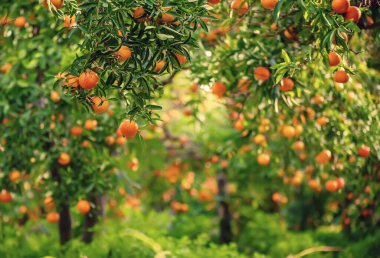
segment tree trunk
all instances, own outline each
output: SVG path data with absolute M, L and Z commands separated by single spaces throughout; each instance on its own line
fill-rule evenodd
M 70 206 L 67 204 L 61 203 L 59 209 L 60 218 L 59 223 L 59 229 L 60 241 L 61 245 L 63 245 L 68 242 L 71 238 L 72 231 L 71 226 Z
M 226 194 L 227 176 L 227 172 L 225 169 L 221 169 L 219 173 L 217 178 L 218 188 L 219 211 L 220 223 L 219 228 L 220 226 L 220 242 L 223 244 L 227 244 L 231 242 L 232 240 L 231 217 L 229 210 L 229 206 L 226 200 Z
M 102 218 L 104 214 L 105 200 L 105 196 L 96 196 L 92 198 L 91 197 L 90 201 L 95 204 L 95 208 L 94 208 L 85 216 L 84 227 L 82 238 L 82 241 L 86 243 L 91 243 L 93 239 L 94 233 L 94 226 L 97 224 L 98 220 Z
M 69 241 L 71 239 L 72 233 L 70 209 L 67 199 L 65 199 L 65 201 L 60 202 L 59 205 L 58 209 L 60 217 L 59 224 L 59 229 L 60 241 L 61 245 L 63 245 Z M 53 180 L 56 180 L 60 185 L 61 181 L 61 178 L 58 172 L 57 168 L 53 163 L 51 172 Z

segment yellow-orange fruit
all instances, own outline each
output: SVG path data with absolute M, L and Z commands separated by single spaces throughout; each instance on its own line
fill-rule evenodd
M 107 101 L 105 97 L 101 97 L 95 96 L 91 98 L 92 106 L 95 112 L 99 114 L 99 113 L 103 113 L 106 112 L 109 106 L 109 102 Z
M 106 144 L 109 146 L 113 145 L 115 142 L 115 138 L 112 136 L 107 136 L 105 140 Z
M 166 62 L 164 61 L 160 61 L 156 63 L 154 70 L 154 72 L 159 73 L 157 72 L 161 72 L 161 71 L 164 67 L 166 64 Z
M 143 7 L 138 7 L 134 8 L 134 10 L 133 17 L 136 18 L 134 19 L 139 18 L 145 14 L 145 11 Z
M 78 136 L 82 134 L 83 132 L 83 128 L 79 126 L 74 126 L 76 127 L 72 127 L 70 130 L 70 134 L 73 136 Z
M 278 0 L 261 0 L 261 2 L 262 6 L 266 9 L 273 10 L 277 4 Z
M 335 52 L 331 52 L 331 54 L 330 52 L 328 56 L 329 62 L 329 64 L 332 68 L 332 66 L 336 66 L 340 64 L 341 60 L 340 56 L 336 53 Z
M 300 141 L 298 141 L 294 143 L 293 146 L 294 150 L 299 151 L 303 151 L 305 149 L 305 145 L 304 142 Z
M 50 95 L 50 99 L 54 102 L 59 102 L 60 100 L 60 96 L 58 92 L 56 91 L 52 91 Z
M 136 135 L 138 131 L 138 126 L 136 122 L 135 121 L 125 120 L 120 124 L 119 129 L 122 135 L 127 138 L 134 138 Z
M 339 70 L 335 72 L 334 77 L 335 82 L 340 83 L 347 83 L 349 81 L 350 77 L 348 73 L 342 70 Z
M 355 6 L 349 6 L 347 10 L 345 16 L 345 20 L 351 20 L 355 22 L 356 23 L 360 20 L 361 16 L 361 12 L 359 8 Z
M 97 124 L 97 120 L 91 119 L 89 119 L 85 121 L 85 128 L 88 130 L 92 130 L 96 128 Z
M 328 180 L 325 185 L 325 187 L 327 191 L 332 192 L 336 191 L 338 188 L 338 183 L 334 180 Z
M 217 95 L 218 97 L 222 97 L 224 94 L 226 90 L 226 87 L 224 83 L 220 82 L 215 82 L 212 87 L 212 90 L 213 94 Z
M 332 154 L 331 151 L 326 149 L 321 152 L 315 157 L 315 161 L 319 164 L 324 164 L 328 163 L 331 159 L 332 158 Z
M 13 198 L 11 194 L 11 193 L 4 189 L 0 192 L 0 202 L 4 202 L 5 203 L 11 202 Z
M 27 22 L 25 17 L 21 16 L 19 17 L 18 17 L 14 20 L 14 24 L 16 27 L 23 28 L 25 27 L 26 23 Z
M 258 155 L 257 160 L 258 164 L 262 165 L 263 166 L 269 165 L 270 161 L 270 157 L 269 155 L 265 153 L 262 153 Z
M 282 130 L 282 134 L 287 138 L 289 139 L 295 136 L 295 132 L 296 132 L 294 127 L 293 126 L 285 125 Z
M 221 2 L 221 0 L 208 0 L 208 3 L 212 5 L 217 4 Z
M 90 203 L 86 200 L 80 200 L 79 202 L 78 200 L 77 207 L 78 211 L 83 214 L 87 214 L 91 209 L 91 207 Z
M 186 63 L 187 63 L 187 58 L 183 55 L 176 53 L 175 54 L 175 55 L 180 64 L 182 65 Z
M 69 164 L 70 164 L 71 160 L 70 156 L 68 156 L 70 155 L 64 152 L 62 152 L 58 158 L 57 160 L 58 164 L 63 165 L 61 166 L 65 166 Z
M 268 68 L 260 66 L 261 67 L 257 67 L 254 71 L 254 76 L 257 80 L 264 81 L 269 79 L 270 78 L 270 74 L 271 74 Z
M 121 48 L 115 53 L 115 57 L 119 62 L 123 62 L 131 58 L 132 54 L 131 49 L 127 46 L 121 46 Z
M 72 75 L 69 75 L 65 76 L 62 82 L 63 87 L 64 86 L 73 87 L 78 87 L 79 84 L 78 79 L 80 79 L 76 76 Z
M 90 71 L 83 72 L 79 77 L 79 85 L 83 88 L 87 90 L 89 90 L 97 86 L 99 79 L 98 74 L 90 70 Z
M 350 1 L 348 0 L 333 0 L 331 6 L 334 12 L 341 14 L 346 13 L 347 10 L 350 6 Z
M 46 216 L 46 220 L 51 223 L 57 223 L 60 219 L 60 215 L 56 212 L 49 212 Z
M 292 79 L 290 78 L 283 78 L 281 81 L 281 83 L 279 87 L 279 90 L 282 91 L 291 91 L 293 89 L 294 85 L 294 83 Z
M 233 0 L 231 4 L 231 9 L 239 15 L 244 15 L 248 10 L 249 6 L 246 0 Z
M 18 170 L 14 170 L 10 172 L 9 176 L 9 180 L 12 182 L 16 182 L 21 178 L 21 174 Z
M 0 68 L 0 72 L 3 73 L 8 73 L 13 66 L 11 63 L 7 63 L 5 64 Z
M 64 0 L 50 0 L 51 3 L 54 7 L 55 5 L 55 8 L 59 9 L 63 6 L 64 2 Z M 44 0 L 43 3 L 44 7 L 48 7 L 48 5 L 47 0 Z

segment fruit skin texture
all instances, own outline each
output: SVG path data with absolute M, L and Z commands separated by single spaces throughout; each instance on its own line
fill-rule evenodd
M 371 151 L 369 146 L 363 145 L 358 149 L 358 155 L 361 157 L 367 157 L 369 156 Z
M 49 212 L 46 217 L 46 220 L 51 223 L 57 223 L 60 219 L 60 215 L 56 212 Z
M 221 2 L 221 0 L 208 0 L 208 3 L 212 5 L 217 4 Z
M 85 71 L 87 72 L 83 72 L 79 77 L 79 85 L 83 88 L 87 90 L 89 90 L 97 86 L 99 79 L 98 74 L 92 71 Z
M 187 58 L 183 55 L 176 53 L 175 54 L 175 55 L 180 64 L 182 65 L 186 63 L 187 63 Z
M 326 190 L 330 192 L 333 192 L 337 190 L 338 188 L 338 182 L 337 184 L 336 180 L 328 180 L 325 185 Z
M 331 160 L 332 154 L 330 150 L 325 150 L 321 151 L 315 158 L 315 161 L 319 164 L 325 164 L 329 162 Z
M 243 15 L 247 12 L 249 7 L 247 2 L 244 0 L 234 0 L 231 4 L 231 9 L 236 12 L 239 14 L 237 15 Z
M 9 192 L 4 189 L 0 192 L 0 202 L 2 202 L 6 203 L 11 202 L 13 198 L 12 199 L 12 195 Z
M 19 17 L 18 17 L 14 20 L 14 24 L 15 26 L 20 28 L 24 28 L 26 24 L 26 18 L 22 16 Z
M 58 9 L 59 9 L 63 6 L 64 2 L 64 0 L 50 0 L 52 5 L 53 5 Z M 45 1 L 43 3 L 44 7 L 48 7 L 48 5 L 47 0 L 43 0 Z
M 97 125 L 97 121 L 96 120 L 88 119 L 90 120 L 86 120 L 85 123 L 85 127 L 87 130 L 91 130 L 95 129 Z
M 257 67 L 254 71 L 254 76 L 257 80 L 264 81 L 269 79 L 270 78 L 270 74 L 271 74 L 268 68 L 260 66 L 261 67 Z
M 70 156 L 68 156 L 70 155 L 64 152 L 62 152 L 58 158 L 57 161 L 60 165 L 65 166 L 69 164 L 70 164 L 71 160 Z
M 338 70 L 340 71 L 336 71 L 334 75 L 334 80 L 338 83 L 346 83 L 348 82 L 350 78 L 348 74 L 348 73 L 344 72 L 346 71 Z
M 270 161 L 270 156 L 268 154 L 264 153 L 260 154 L 259 154 L 257 158 L 258 165 L 259 164 L 263 166 L 265 166 L 269 165 Z
M 155 68 L 154 67 L 154 72 L 158 73 L 159 72 L 163 69 L 166 63 L 165 61 L 159 61 L 158 63 L 157 61 Z
M 92 106 L 95 112 L 99 114 L 102 113 L 106 112 L 109 106 L 109 104 L 107 100 L 103 97 L 102 97 L 95 96 L 91 98 Z M 103 104 L 100 104 L 101 103 Z
M 261 3 L 264 8 L 269 10 L 273 10 L 277 4 L 278 0 L 261 0 Z
M 330 67 L 336 66 L 340 64 L 341 60 L 340 56 L 336 53 L 335 52 L 331 52 L 331 54 L 330 52 L 328 56 L 329 60 L 329 63 Z
M 215 82 L 212 87 L 212 92 L 219 97 L 222 97 L 224 94 L 226 90 L 226 87 L 224 83 L 220 82 Z
M 144 15 L 145 13 L 145 11 L 143 7 L 138 7 L 134 9 L 134 13 L 133 16 L 135 19 L 140 17 Z
M 78 211 L 82 214 L 87 214 L 91 209 L 90 203 L 88 201 L 84 200 L 80 200 L 79 202 L 78 200 L 77 207 Z
M 79 126 L 74 126 L 76 127 L 72 127 L 70 130 L 70 134 L 74 136 L 78 136 L 82 134 L 83 132 L 83 128 Z
M 79 78 L 73 75 L 67 75 L 62 82 L 62 85 L 65 86 L 70 86 L 75 88 L 78 87 L 79 84 L 78 81 Z
M 115 57 L 119 62 L 123 62 L 131 58 L 132 54 L 131 49 L 127 46 L 121 46 L 121 48 L 115 53 Z
M 360 20 L 361 16 L 361 12 L 359 8 L 355 6 L 349 6 L 347 10 L 345 16 L 345 20 L 351 20 L 355 22 L 356 23 Z
M 350 6 L 350 1 L 348 0 L 333 0 L 331 5 L 334 12 L 341 14 L 346 13 L 347 10 Z
M 125 120 L 120 124 L 119 129 L 122 135 L 129 139 L 134 138 L 136 135 L 138 131 L 138 126 L 136 122 L 134 121 Z
M 337 183 L 338 189 L 343 188 L 345 186 L 345 182 L 344 178 L 340 177 L 338 178 L 335 179 L 335 180 Z
M 292 90 L 294 86 L 294 82 L 293 81 L 291 78 L 283 78 L 281 82 L 281 86 L 280 84 L 279 89 L 281 91 L 290 91 Z

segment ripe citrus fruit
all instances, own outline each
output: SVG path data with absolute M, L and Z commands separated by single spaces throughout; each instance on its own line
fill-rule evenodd
M 231 4 L 231 9 L 235 12 L 239 14 L 237 15 L 243 15 L 247 12 L 249 7 L 247 1 L 245 0 L 233 0 Z
M 347 10 L 345 16 L 345 20 L 351 20 L 355 22 L 356 23 L 360 20 L 361 16 L 361 12 L 359 8 L 355 6 L 349 6 Z
M 325 185 L 326 190 L 330 192 L 333 192 L 337 190 L 338 188 L 338 182 L 337 184 L 336 180 L 328 180 Z
M 54 7 L 55 5 L 55 8 L 59 9 L 63 6 L 64 2 L 64 0 L 50 0 L 51 3 Z M 47 0 L 44 0 L 43 3 L 44 7 L 48 7 L 48 5 Z
M 226 90 L 226 87 L 224 83 L 220 82 L 215 82 L 212 87 L 212 92 L 219 97 L 222 97 L 224 94 Z
M 221 0 L 208 0 L 208 3 L 212 5 L 217 4 L 221 2 Z
M 333 0 L 331 6 L 334 12 L 341 14 L 345 13 L 349 7 L 350 5 L 350 1 L 348 0 Z
M 3 202 L 7 203 L 12 201 L 12 199 L 13 199 L 11 194 L 9 193 L 11 192 L 9 192 L 4 189 L 0 192 L 0 202 Z
M 89 119 L 85 121 L 85 128 L 88 130 L 92 130 L 96 128 L 97 124 L 97 120 L 93 119 Z
M 56 212 L 49 212 L 46 216 L 46 220 L 51 223 L 57 223 L 60 219 L 60 215 Z
M 282 91 L 286 92 L 287 91 L 291 91 L 293 89 L 294 85 L 294 83 L 292 79 L 290 78 L 283 78 L 281 81 L 281 83 L 279 87 L 279 90 Z
M 350 77 L 348 73 L 342 70 L 339 70 L 335 72 L 334 77 L 335 82 L 340 83 L 347 83 L 349 81 Z
M 273 10 L 277 4 L 278 0 L 261 0 L 261 2 L 262 6 L 266 9 Z
M 130 139 L 131 138 L 135 137 L 138 131 L 138 126 L 136 122 L 135 121 L 125 120 L 120 124 L 119 129 L 120 131 L 123 136 Z
M 187 58 L 183 55 L 176 53 L 175 54 L 175 55 L 179 63 L 182 65 L 186 63 L 187 63 Z
M 15 18 L 14 23 L 15 26 L 20 28 L 24 28 L 26 24 L 26 18 L 22 16 L 18 16 L 20 17 Z
M 119 62 L 123 62 L 131 58 L 132 54 L 131 49 L 127 46 L 121 46 L 121 48 L 115 53 L 115 57 Z
M 358 150 L 358 155 L 362 157 L 368 157 L 370 154 L 371 150 L 369 146 L 363 144 Z
M 135 19 L 139 18 L 145 14 L 145 11 L 143 7 L 137 7 L 133 9 L 135 10 L 134 11 L 133 16 Z
M 91 207 L 90 203 L 86 200 L 80 200 L 79 202 L 78 200 L 77 207 L 78 211 L 83 214 L 87 214 L 91 209 Z
M 79 126 L 75 126 L 70 129 L 70 134 L 73 136 L 78 136 L 82 134 L 83 132 L 83 128 Z
M 83 88 L 87 90 L 89 90 L 97 86 L 99 79 L 98 74 L 90 70 L 91 71 L 87 71 L 80 74 L 79 79 L 79 85 Z
M 91 98 L 92 106 L 95 112 L 99 114 L 102 113 L 106 112 L 109 106 L 109 102 L 107 101 L 105 97 L 101 97 L 95 96 Z
M 65 166 L 69 164 L 71 160 L 70 155 L 64 152 L 62 152 L 59 156 L 57 160 L 57 161 L 60 165 Z
M 337 53 L 333 52 L 331 52 L 331 54 L 330 52 L 328 56 L 329 60 L 329 64 L 332 68 L 332 66 L 336 66 L 340 64 L 341 59 L 339 55 Z
M 258 67 L 254 70 L 254 76 L 257 80 L 264 81 L 269 79 L 270 78 L 270 74 L 271 74 L 268 68 L 264 67 L 260 67 L 262 66 Z
M 164 61 L 160 61 L 156 63 L 154 70 L 154 72 L 158 73 L 161 72 L 161 71 L 164 67 L 166 64 L 166 62 Z
M 10 172 L 9 176 L 9 180 L 12 182 L 16 182 L 21 178 L 21 174 L 18 170 L 14 170 Z
M 270 157 L 269 155 L 265 153 L 262 153 L 258 155 L 257 160 L 258 164 L 262 165 L 263 166 L 269 165 L 270 161 Z

